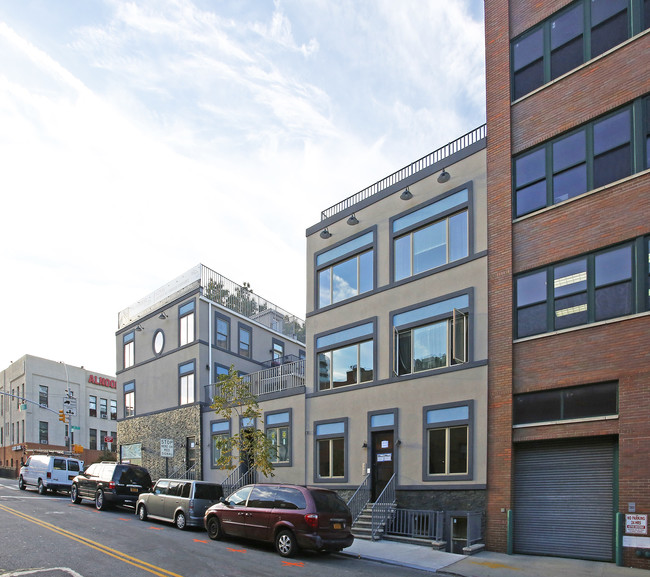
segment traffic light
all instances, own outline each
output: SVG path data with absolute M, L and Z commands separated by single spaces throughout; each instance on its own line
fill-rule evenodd
M 59 420 L 65 423 L 66 423 L 66 416 L 63 409 L 60 409 L 59 412 Z

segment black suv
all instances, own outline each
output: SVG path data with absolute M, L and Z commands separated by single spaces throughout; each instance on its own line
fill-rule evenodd
M 135 505 L 140 494 L 151 490 L 152 482 L 147 469 L 136 465 L 113 462 L 99 462 L 91 465 L 82 473 L 73 478 L 70 494 L 71 501 L 77 505 L 84 499 L 94 500 L 97 510 L 103 510 L 110 505 Z

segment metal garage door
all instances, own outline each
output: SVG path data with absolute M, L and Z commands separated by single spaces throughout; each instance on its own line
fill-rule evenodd
M 613 560 L 614 498 L 614 468 L 615 440 L 589 439 L 523 444 L 516 448 L 515 463 L 514 549 L 518 553 L 545 555 L 609 561 Z

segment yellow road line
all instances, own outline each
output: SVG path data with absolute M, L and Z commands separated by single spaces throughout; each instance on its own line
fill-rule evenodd
M 31 522 L 98 551 L 107 555 L 160 577 L 183 577 L 177 574 L 128 555 L 86 538 L 16 510 L 0 504 L 0 509 L 26 521 Z

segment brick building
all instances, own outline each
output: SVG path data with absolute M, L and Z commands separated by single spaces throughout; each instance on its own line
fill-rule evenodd
M 650 418 L 650 298 L 649 294 L 650 190 L 650 31 L 650 2 L 646 0 L 579 0 L 575 1 L 489 0 L 485 3 L 487 106 L 489 348 L 487 547 L 492 550 L 604 560 L 650 569 L 648 535 L 625 531 L 625 514 L 650 514 Z M 615 540 L 617 521 L 625 534 L 620 541 Z

